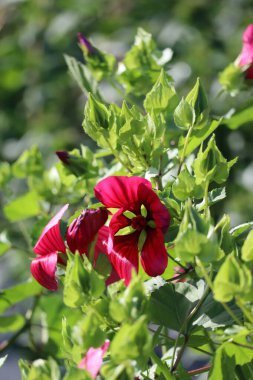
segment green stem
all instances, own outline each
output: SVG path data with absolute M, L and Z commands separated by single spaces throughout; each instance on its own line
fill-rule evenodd
M 186 271 L 188 268 L 183 265 L 172 256 L 168 253 L 167 253 L 169 258 L 176 263 L 176 264 L 182 268 Z M 168 248 L 169 250 L 169 247 Z
M 166 364 L 162 362 L 162 360 L 154 353 L 156 352 L 151 352 L 150 357 L 156 365 L 157 365 L 161 372 L 164 376 L 166 380 L 173 380 L 173 377 L 170 372 Z
M 180 174 L 182 167 L 183 164 L 185 159 L 187 146 L 189 142 L 190 137 L 193 130 L 193 124 L 189 129 L 185 138 L 185 140 L 182 154 L 179 164 L 179 166 L 177 174 L 178 175 Z
M 208 195 L 209 181 L 206 181 L 204 193 L 204 214 L 207 219 L 209 211 L 208 205 L 209 201 L 208 203 Z
M 250 323 L 253 323 L 253 316 L 251 314 L 244 305 L 242 301 L 240 300 L 238 299 L 240 298 L 236 298 L 236 302 L 240 308 L 243 312 L 246 317 Z

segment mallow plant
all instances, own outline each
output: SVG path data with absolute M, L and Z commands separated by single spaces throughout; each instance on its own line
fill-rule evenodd
M 222 117 L 212 117 L 208 99 L 200 79 L 196 79 L 192 89 L 183 97 L 178 94 L 170 74 L 171 50 L 160 51 L 149 33 L 139 28 L 133 45 L 120 63 L 115 57 L 100 50 L 79 33 L 79 45 L 85 58 L 80 63 L 73 57 L 65 56 L 70 73 L 86 97 L 83 124 L 84 131 L 98 145 L 95 151 L 83 145 L 71 151 L 57 151 L 58 162 L 48 169 L 38 148 L 34 145 L 12 164 L 1 162 L 0 173 L 3 213 L 7 224 L 0 236 L 0 255 L 9 260 L 22 256 L 23 282 L 0 291 L 0 331 L 10 333 L 0 345 L 1 365 L 7 360 L 8 349 L 22 336 L 22 344 L 29 348 L 31 360 L 19 359 L 22 380 L 80 380 L 103 379 L 107 380 L 190 379 L 205 372 L 210 380 L 253 378 L 253 221 L 231 228 L 230 215 L 213 215 L 212 206 L 225 199 L 230 172 L 238 159 L 228 160 L 216 144 L 215 129 L 225 127 Z M 221 74 L 221 84 L 234 94 L 250 87 L 253 59 L 253 25 L 245 30 L 241 56 Z M 119 93 L 118 104 L 109 104 L 102 91 L 104 82 Z M 236 112 L 227 123 L 240 123 Z M 13 183 L 22 191 L 13 191 Z M 23 300 L 22 309 L 15 306 Z

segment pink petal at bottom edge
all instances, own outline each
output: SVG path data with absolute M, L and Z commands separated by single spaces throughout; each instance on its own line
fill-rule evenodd
M 49 290 L 54 291 L 58 289 L 58 284 L 55 275 L 57 264 L 58 255 L 56 251 L 47 255 L 38 257 L 32 260 L 31 266 L 30 268 L 33 276 L 38 282 L 38 283 Z
M 103 358 L 110 344 L 110 340 L 106 340 L 104 344 L 100 347 L 99 348 L 95 348 L 91 347 L 87 352 L 85 356 L 80 363 L 79 362 L 78 368 L 87 370 L 92 376 L 93 379 L 95 379 L 101 367 L 103 362 Z

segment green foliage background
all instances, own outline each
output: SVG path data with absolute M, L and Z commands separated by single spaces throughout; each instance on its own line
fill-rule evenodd
M 196 77 L 200 76 L 207 90 L 213 97 L 213 109 L 217 114 L 221 114 L 231 107 L 237 107 L 243 99 L 220 98 L 214 99 L 218 91 L 217 75 L 228 63 L 235 59 L 241 48 L 241 37 L 243 30 L 253 19 L 253 8 L 250 0 L 216 0 L 209 2 L 202 0 L 186 1 L 124 0 L 93 0 L 27 1 L 3 0 L 0 5 L 1 12 L 0 25 L 1 32 L 0 49 L 1 60 L 0 71 L 1 78 L 0 83 L 0 159 L 12 161 L 33 143 L 37 143 L 43 153 L 44 160 L 54 161 L 53 150 L 76 147 L 80 141 L 84 142 L 87 138 L 82 132 L 81 124 L 84 104 L 85 100 L 67 73 L 63 52 L 82 59 L 81 53 L 77 45 L 76 33 L 80 31 L 85 35 L 91 37 L 97 46 L 121 57 L 133 40 L 137 26 L 143 27 L 154 35 L 161 48 L 169 46 L 173 49 L 172 72 L 175 79 L 177 88 L 192 86 Z M 247 178 L 252 174 L 252 166 L 249 174 L 240 172 L 252 161 L 251 141 L 252 137 L 251 124 L 236 132 L 229 132 L 224 127 L 217 132 L 223 152 L 229 157 L 240 155 L 239 173 L 234 174 L 234 188 L 230 187 L 228 208 L 233 212 L 237 222 L 244 218 L 249 219 L 253 209 L 248 191 L 252 184 Z M 106 88 L 108 101 L 116 98 L 116 94 Z M 246 186 L 241 186 L 240 178 L 242 173 Z

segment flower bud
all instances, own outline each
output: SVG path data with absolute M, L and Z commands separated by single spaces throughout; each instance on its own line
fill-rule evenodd
M 107 219 L 108 215 L 106 209 L 102 208 L 96 209 L 89 209 L 83 210 L 81 214 L 75 219 L 73 221 L 68 228 L 66 238 L 69 248 L 74 254 L 77 250 L 81 254 L 87 254 L 89 245 L 94 239 L 99 230 L 105 223 Z
M 71 174 L 73 174 L 78 177 L 81 176 L 87 175 L 87 160 L 86 160 L 81 156 L 79 152 L 75 154 L 72 154 L 66 151 L 55 151 L 56 154 L 63 164 L 68 170 Z
M 96 51 L 96 49 L 94 47 L 86 37 L 85 37 L 79 32 L 77 35 L 79 42 L 81 48 L 85 54 L 89 54 L 91 55 L 95 53 Z

